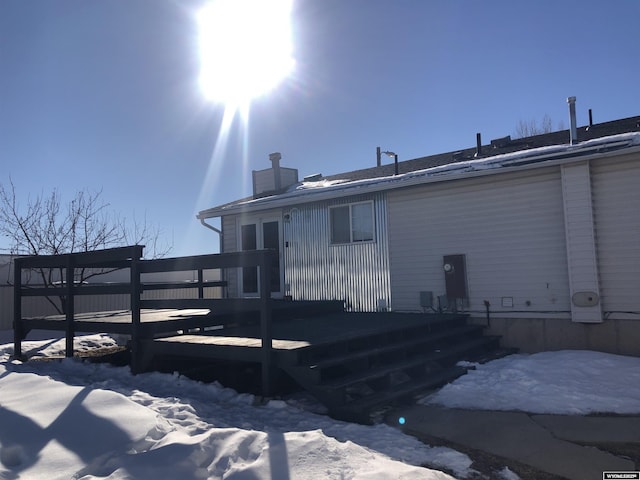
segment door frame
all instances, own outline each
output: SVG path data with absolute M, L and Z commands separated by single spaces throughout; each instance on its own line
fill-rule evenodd
M 283 222 L 282 215 L 277 213 L 261 215 L 259 214 L 249 215 L 242 215 L 237 225 L 237 250 L 242 252 L 242 227 L 246 225 L 256 224 L 256 245 L 258 250 L 264 249 L 264 232 L 263 223 L 277 222 L 278 226 L 278 255 L 279 277 L 280 287 L 278 292 L 271 292 L 271 298 L 283 298 L 284 292 L 284 262 L 283 249 L 284 245 L 283 238 Z M 258 275 L 258 291 L 245 293 L 243 289 L 243 271 L 239 268 L 238 283 L 238 291 L 241 297 L 248 298 L 254 298 L 259 295 L 260 287 L 260 280 Z

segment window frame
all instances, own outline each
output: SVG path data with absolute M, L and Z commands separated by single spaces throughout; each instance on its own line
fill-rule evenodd
M 367 200 L 330 206 L 328 219 L 329 229 L 329 245 L 334 246 L 373 243 L 376 241 L 375 206 L 373 200 Z M 370 204 L 371 220 L 371 238 L 363 240 L 354 240 L 354 221 L 353 210 L 356 205 Z M 332 214 L 332 210 L 341 208 L 348 208 L 349 234 L 349 241 L 343 242 L 334 242 L 334 227 Z

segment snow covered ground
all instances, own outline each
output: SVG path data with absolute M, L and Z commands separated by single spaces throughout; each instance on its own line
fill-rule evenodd
M 546 352 L 529 355 L 523 354 L 513 355 L 482 365 L 476 365 L 476 368 L 422 401 L 422 403 L 440 404 L 451 407 L 492 410 L 517 410 L 533 413 L 580 415 L 594 413 L 640 414 L 640 358 L 608 354 L 590 351 L 566 351 Z
M 214 384 L 202 384 L 177 375 L 154 373 L 132 376 L 127 368 L 85 363 L 72 359 L 23 363 L 11 360 L 10 332 L 0 332 L 0 479 L 199 479 L 218 478 L 241 479 L 451 479 L 449 475 L 419 465 L 442 465 L 463 479 L 471 472 L 469 457 L 453 450 L 425 445 L 387 425 L 363 426 L 336 421 L 305 409 L 299 400 L 274 400 L 261 405 L 254 396 L 238 393 Z M 553 413 L 578 413 L 595 412 L 640 413 L 640 359 L 589 352 L 560 352 L 531 355 L 515 355 L 483 365 L 423 401 L 473 408 L 498 408 Z M 43 357 L 62 355 L 65 342 L 57 340 L 25 341 L 24 351 Z M 76 349 L 115 345 L 115 341 L 105 334 L 77 338 Z

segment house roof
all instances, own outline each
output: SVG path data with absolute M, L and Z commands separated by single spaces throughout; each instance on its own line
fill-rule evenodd
M 478 158 L 483 158 L 518 151 L 533 149 L 546 146 L 567 144 L 571 141 L 569 129 L 522 138 L 514 139 L 506 137 L 491 141 L 488 145 L 482 145 L 480 157 L 476 156 L 476 147 L 472 147 L 445 153 L 427 156 L 400 162 L 398 164 L 400 174 Z M 623 119 L 577 128 L 578 142 L 587 141 L 597 138 L 636 131 L 640 131 L 640 115 Z M 394 164 L 386 164 L 381 166 L 330 175 L 325 177 L 329 180 L 344 179 L 356 180 L 394 175 Z
M 290 187 L 283 193 L 259 198 L 249 197 L 224 204 L 199 212 L 198 219 L 214 218 L 229 214 L 280 207 L 314 201 L 404 187 L 417 184 L 448 180 L 465 176 L 477 176 L 518 168 L 529 168 L 546 165 L 552 162 L 562 162 L 596 153 L 602 154 L 609 151 L 640 145 L 640 116 L 577 128 L 578 144 L 570 145 L 570 130 L 565 130 L 517 139 L 506 137 L 494 140 L 489 145 L 482 145 L 480 155 L 476 155 L 476 147 L 398 162 L 398 175 L 394 175 L 394 163 L 327 176 L 317 181 L 301 182 Z

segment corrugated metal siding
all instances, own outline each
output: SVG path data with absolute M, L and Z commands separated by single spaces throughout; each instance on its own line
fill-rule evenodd
M 600 296 L 597 266 L 592 201 L 590 167 L 588 161 L 561 166 L 567 253 L 568 270 L 570 290 L 570 296 L 580 292 L 593 292 Z M 597 323 L 602 322 L 602 312 L 600 303 L 592 306 L 581 306 L 571 302 L 572 320 L 579 322 Z
M 566 312 L 570 310 L 562 197 L 559 168 L 550 168 L 530 173 L 512 173 L 495 176 L 447 182 L 394 191 L 388 194 L 389 210 L 389 235 L 393 310 L 420 310 L 419 291 L 432 291 L 434 296 L 446 293 L 442 261 L 444 255 L 465 253 L 470 311 L 484 311 L 483 300 L 489 300 L 493 314 L 510 310 L 526 311 L 528 313 L 509 313 L 511 317 L 541 317 L 540 312 Z M 502 297 L 513 297 L 513 307 L 502 308 Z M 568 313 L 552 313 L 557 317 L 568 318 Z
M 345 300 L 347 309 L 355 311 L 375 311 L 389 305 L 391 301 L 389 270 L 386 203 L 384 193 L 307 205 L 292 208 L 289 212 L 289 220 L 284 222 L 285 294 L 291 295 L 294 300 L 323 300 L 334 299 Z M 371 242 L 342 245 L 330 245 L 329 207 L 373 199 L 375 220 L 375 241 Z
M 639 319 L 638 314 L 626 314 L 621 312 L 640 312 L 640 157 L 626 156 L 614 163 L 610 160 L 603 160 L 592 163 L 592 181 L 597 248 L 603 309 L 608 318 L 622 318 Z

